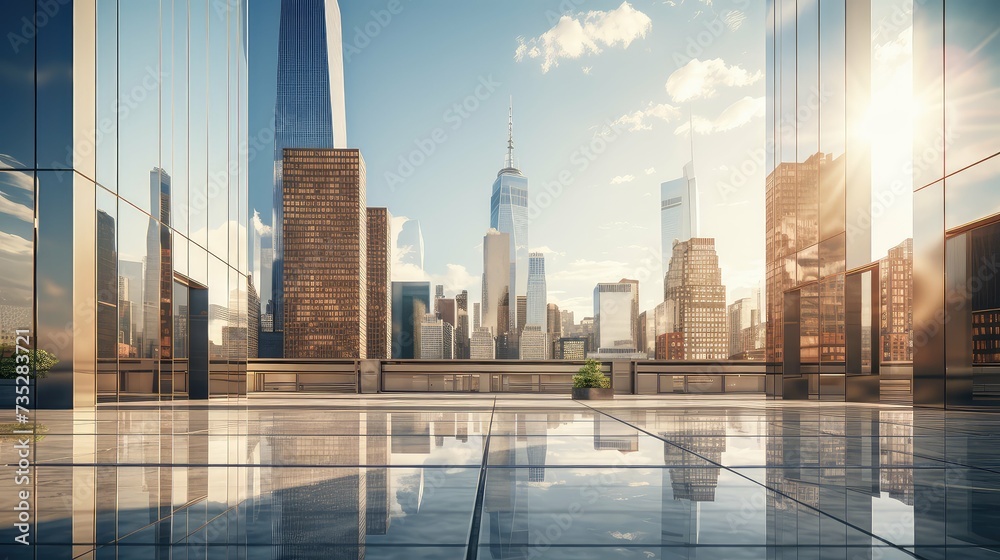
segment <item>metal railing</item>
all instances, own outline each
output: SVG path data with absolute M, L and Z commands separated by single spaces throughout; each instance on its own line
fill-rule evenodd
M 353 393 L 393 392 L 406 393 L 524 393 L 569 394 L 573 377 L 584 361 L 459 360 L 338 360 L 257 359 L 248 362 L 248 391 L 261 393 L 286 392 Z M 610 376 L 616 393 L 648 395 L 663 394 L 764 394 L 766 366 L 763 362 L 633 361 L 603 362 L 603 371 Z

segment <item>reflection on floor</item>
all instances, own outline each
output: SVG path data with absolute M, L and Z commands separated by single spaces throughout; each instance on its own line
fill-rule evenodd
M 549 396 L 382 396 L 372 397 L 264 397 L 203 403 L 136 403 L 75 412 L 41 411 L 37 419 L 45 434 L 33 443 L 31 547 L 14 544 L 16 513 L 11 507 L 0 508 L 0 558 L 239 558 L 405 559 L 674 558 L 997 558 L 1000 549 L 1000 415 L 888 406 L 687 397 L 625 397 L 586 404 Z M 15 503 L 16 441 L 6 437 L 0 446 L 0 494 L 3 505 Z

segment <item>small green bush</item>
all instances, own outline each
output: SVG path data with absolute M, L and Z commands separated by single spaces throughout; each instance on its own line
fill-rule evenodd
M 588 359 L 586 364 L 579 369 L 578 373 L 573 376 L 573 388 L 611 388 L 611 380 L 602 373 L 601 368 L 601 363 L 593 359 Z
M 29 359 L 28 364 L 32 372 L 34 372 L 36 378 L 44 378 L 53 366 L 57 364 L 59 360 L 52 354 L 44 350 L 32 350 L 28 352 Z M 15 347 L 5 344 L 0 346 L 0 379 L 14 379 L 18 376 L 16 372 L 16 366 L 19 365 L 16 359 Z

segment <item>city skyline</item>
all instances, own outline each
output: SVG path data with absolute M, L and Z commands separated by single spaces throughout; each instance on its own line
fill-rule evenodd
M 352 146 L 362 149 L 368 162 L 370 204 L 389 207 L 398 225 L 411 218 L 422 222 L 427 264 L 422 271 L 393 262 L 394 281 L 419 280 L 446 284 L 450 293 L 468 289 L 472 301 L 478 300 L 481 270 L 480 237 L 488 225 L 481 217 L 489 203 L 488 186 L 474 187 L 504 164 L 508 105 L 513 96 L 517 167 L 532 180 L 528 200 L 540 211 L 531 218 L 530 250 L 547 254 L 548 300 L 585 317 L 593 285 L 610 277 L 638 278 L 643 285 L 641 308 L 651 308 L 661 287 L 658 197 L 661 183 L 676 178 L 691 158 L 692 141 L 686 130 L 693 123 L 697 133 L 693 143 L 703 193 L 702 235 L 717 236 L 731 298 L 759 284 L 764 274 L 761 230 L 737 236 L 722 236 L 726 213 L 763 211 L 763 195 L 748 187 L 723 197 L 716 185 L 730 175 L 719 167 L 738 168 L 763 135 L 763 48 L 748 23 L 765 18 L 761 6 L 719 5 L 697 14 L 694 6 L 646 6 L 617 2 L 570 7 L 553 2 L 510 7 L 510 14 L 488 5 L 470 21 L 492 21 L 470 55 L 444 54 L 445 36 L 432 32 L 445 23 L 434 18 L 440 7 L 417 11 L 404 4 L 391 17 L 374 37 L 366 36 L 373 9 L 342 4 L 347 124 Z M 631 24 L 614 44 L 573 57 L 560 52 L 533 56 L 531 47 L 559 34 L 554 28 L 560 17 L 583 22 L 588 14 Z M 425 88 L 426 78 L 404 96 L 370 91 L 389 76 L 411 82 L 412 72 L 394 46 L 422 28 L 426 28 L 426 54 L 454 59 L 456 71 L 431 68 L 435 88 Z M 608 96 L 604 80 L 624 79 L 623 70 L 643 66 L 654 68 L 633 91 Z M 719 34 L 692 56 L 684 53 L 690 29 L 713 28 Z M 600 130 L 608 148 L 583 167 L 572 154 L 588 146 Z M 398 167 L 423 140 L 428 152 L 413 159 L 425 161 L 404 178 Z M 558 183 L 561 170 L 573 176 L 544 210 L 546 188 Z M 600 236 L 586 240 L 564 224 L 591 223 Z M 732 160 L 724 164 L 710 142 L 732 143 Z M 441 221 L 442 198 L 461 210 Z M 251 205 L 265 216 L 264 201 L 251 194 Z M 449 7 L 449 17 L 460 17 L 467 7 Z M 446 138 L 438 143 L 429 134 L 440 127 Z M 690 17 L 697 27 L 686 27 L 673 19 Z M 467 101 L 474 111 L 453 111 Z M 705 71 L 711 76 L 706 82 L 695 77 Z M 733 75 L 740 85 L 723 85 Z M 763 172 L 755 172 L 756 182 L 763 184 Z M 592 204 L 598 196 L 610 206 Z M 595 271 L 613 269 L 606 277 Z

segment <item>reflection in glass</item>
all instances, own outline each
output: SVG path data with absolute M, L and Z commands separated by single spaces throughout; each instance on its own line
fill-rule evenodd
M 189 102 L 188 159 L 189 169 L 189 239 L 204 248 L 208 247 L 208 218 L 207 214 L 208 196 L 208 89 L 208 30 L 209 6 L 207 0 L 191 0 L 189 6 L 189 67 L 188 80 Z
M 116 2 L 101 1 L 97 3 L 96 21 L 96 120 L 100 134 L 96 143 L 96 181 L 103 187 L 113 192 L 117 192 L 118 138 L 117 82 L 118 78 L 118 11 Z
M 118 269 L 118 258 L 117 197 L 100 187 L 97 191 L 97 362 L 97 384 L 98 400 L 103 401 L 114 400 L 117 396 L 117 361 L 121 339 L 119 325 L 119 306 L 122 278 Z
M 160 19 L 158 3 L 142 2 L 119 2 L 119 22 L 143 22 L 143 25 L 123 24 L 118 27 L 119 37 L 118 76 L 118 107 L 125 107 L 120 109 L 118 130 L 119 146 L 118 162 L 119 194 L 139 208 L 149 213 L 155 213 L 149 197 L 148 184 L 149 170 L 160 167 L 159 138 L 160 117 L 158 100 L 160 93 L 161 80 L 159 34 L 149 32 L 159 27 Z
M 0 108 L 0 120 L 3 124 L 0 134 L 0 168 L 34 168 L 35 140 L 35 63 L 36 43 L 34 33 L 27 37 L 22 30 L 25 21 L 32 21 L 35 8 L 35 0 L 8 0 L 0 8 L 0 32 L 9 42 L 0 51 L 0 68 L 4 68 L 4 96 Z
M 997 153 L 996 131 L 1000 126 L 1000 105 L 995 101 L 1000 94 L 1000 37 L 996 31 L 1000 17 L 1000 3 L 990 0 L 963 0 L 946 2 L 944 12 L 945 62 L 945 102 L 949 144 L 947 150 L 947 173 L 951 173 Z
M 15 344 L 15 330 L 20 329 L 33 330 L 34 265 L 33 261 L 35 189 L 33 172 L 0 171 L 0 201 L 4 202 L 0 207 L 0 330 L 0 345 Z
M 189 344 L 188 340 L 189 324 L 189 288 L 183 284 L 174 281 L 172 290 L 173 310 L 173 395 L 186 395 L 188 391 L 187 377 L 188 371 Z
M 208 49 L 205 53 L 207 60 L 208 92 L 207 98 L 208 104 L 207 122 L 208 126 L 208 186 L 207 191 L 208 233 L 207 248 L 210 252 L 223 259 L 227 258 L 229 247 L 227 225 L 229 212 L 228 142 L 229 138 L 228 115 L 228 36 L 228 8 L 232 3 L 210 5 L 208 15 Z

